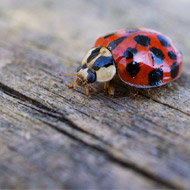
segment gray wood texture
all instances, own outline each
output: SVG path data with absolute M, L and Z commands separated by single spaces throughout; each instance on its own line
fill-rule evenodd
M 122 1 L 106 0 L 79 1 L 73 0 L 65 1 L 57 0 L 51 1 L 35 0 L 31 1 L 19 0 L 1 0 L 0 5 L 0 189 L 110 189 L 190 189 L 190 67 L 189 63 L 190 57 L 190 39 L 189 34 L 190 24 L 190 2 L 186 0 L 162 0 L 156 1 L 146 0 Z M 87 50 L 92 47 L 96 39 L 100 36 L 120 28 L 129 26 L 138 26 L 152 28 L 170 36 L 183 53 L 184 57 L 183 73 L 179 79 L 165 86 L 153 89 L 139 90 L 138 97 L 131 93 L 129 88 L 118 81 L 116 87 L 116 93 L 114 98 L 104 94 L 102 84 L 95 84 L 97 92 L 90 91 L 90 96 L 86 98 L 84 89 L 78 88 L 69 91 L 68 86 L 72 83 L 73 78 L 66 76 L 60 78 L 59 73 L 75 73 L 76 69 Z

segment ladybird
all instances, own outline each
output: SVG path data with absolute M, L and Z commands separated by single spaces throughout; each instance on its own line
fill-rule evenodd
M 111 95 L 114 95 L 114 84 L 113 82 L 114 76 L 118 75 L 121 80 L 122 81 L 127 84 L 139 88 L 147 88 L 158 87 L 176 79 L 180 76 L 182 65 L 182 54 L 176 47 L 170 38 L 154 30 L 142 28 L 124 28 L 112 33 L 108 34 L 97 39 L 93 48 L 89 50 L 82 60 L 82 65 L 78 67 L 76 76 L 77 78 L 69 88 L 73 88 L 75 84 L 85 88 L 85 94 L 89 95 L 89 90 L 88 86 L 92 83 L 97 82 L 103 82 L 105 90 Z

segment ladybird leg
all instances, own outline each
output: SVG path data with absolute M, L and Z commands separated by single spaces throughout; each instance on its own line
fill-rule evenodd
M 109 83 L 111 82 L 105 82 L 104 85 L 104 92 L 107 93 L 109 88 Z
M 127 87 L 129 88 L 130 93 L 137 97 L 139 94 L 139 93 L 138 89 L 135 88 L 131 86 Z
M 85 90 L 85 95 L 88 96 L 89 94 L 89 90 L 87 86 L 84 86 Z
M 76 81 L 74 81 L 71 85 L 70 87 L 69 85 L 69 89 L 73 89 L 76 83 Z
M 92 89 L 95 93 L 97 91 L 96 88 L 91 85 L 88 87 L 92 88 Z
M 114 84 L 114 80 L 111 80 L 110 82 L 109 80 L 108 93 L 110 96 L 114 96 L 114 90 L 115 92 Z

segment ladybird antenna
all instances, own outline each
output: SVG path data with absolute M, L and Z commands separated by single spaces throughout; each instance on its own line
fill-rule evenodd
M 76 77 L 78 75 L 76 74 L 66 74 L 62 73 L 58 76 L 69 76 Z

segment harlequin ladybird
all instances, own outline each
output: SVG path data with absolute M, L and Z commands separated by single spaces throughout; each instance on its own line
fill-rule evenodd
M 83 57 L 82 65 L 77 68 L 77 78 L 70 87 L 71 89 L 76 84 L 85 88 L 87 96 L 89 93 L 88 84 L 96 82 L 104 82 L 105 86 L 104 86 L 110 95 L 114 95 L 114 90 L 113 77 L 117 74 L 122 81 L 127 84 L 139 88 L 148 88 L 161 86 L 179 77 L 181 73 L 182 63 L 182 54 L 175 46 L 169 37 L 150 29 L 140 28 L 124 28 L 113 33 L 100 37 L 95 43 L 94 47 L 88 51 L 84 58 Z

